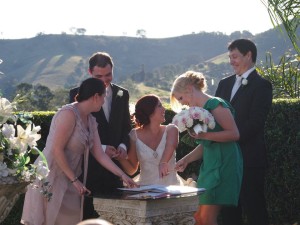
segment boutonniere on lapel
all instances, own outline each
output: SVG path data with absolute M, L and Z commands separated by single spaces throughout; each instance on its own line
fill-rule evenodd
M 123 95 L 123 90 L 119 90 L 117 93 L 117 96 L 122 97 Z
M 242 87 L 244 87 L 248 84 L 248 80 L 246 78 L 242 78 Z

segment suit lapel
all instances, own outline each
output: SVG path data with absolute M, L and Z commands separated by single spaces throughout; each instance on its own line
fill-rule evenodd
M 226 87 L 229 87 L 225 89 L 225 97 L 224 95 L 225 100 L 230 101 L 232 88 L 233 88 L 235 81 L 236 78 L 235 77 L 237 76 L 233 75 L 228 79 L 228 84 L 226 84 Z
M 231 101 L 232 102 L 234 102 L 240 95 L 241 94 L 245 87 L 243 87 L 242 83 L 233 97 Z
M 100 111 L 92 113 L 92 115 L 96 118 L 98 123 L 101 124 L 108 123 L 105 116 L 103 109 L 101 107 Z
M 252 80 L 259 76 L 256 70 L 254 70 L 254 71 L 250 73 L 247 79 L 249 84 L 250 83 L 251 83 Z
M 110 114 L 109 121 L 112 121 L 112 117 L 114 116 L 115 109 L 117 101 L 116 102 L 117 98 L 117 94 L 119 90 L 119 88 L 113 84 L 111 84 L 112 92 L 111 108 Z

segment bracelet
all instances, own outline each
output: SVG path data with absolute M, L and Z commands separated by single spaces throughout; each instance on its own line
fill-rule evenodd
M 77 181 L 78 179 L 78 177 L 75 177 L 72 181 L 71 179 L 71 183 L 73 183 Z

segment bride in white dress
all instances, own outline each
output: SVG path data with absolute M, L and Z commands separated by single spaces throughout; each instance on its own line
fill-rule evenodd
M 136 127 L 130 133 L 130 148 L 128 151 L 128 159 L 119 159 L 122 166 L 127 173 L 131 175 L 135 174 L 139 170 L 140 173 L 133 179 L 140 185 L 150 185 L 154 184 L 165 185 L 187 185 L 194 186 L 195 182 L 190 178 L 186 181 L 178 175 L 175 170 L 176 156 L 176 150 L 178 143 L 179 135 L 177 127 L 173 124 L 165 125 L 161 125 L 165 120 L 165 109 L 162 105 L 158 96 L 154 95 L 146 95 L 138 100 L 135 106 L 135 111 L 134 115 Z

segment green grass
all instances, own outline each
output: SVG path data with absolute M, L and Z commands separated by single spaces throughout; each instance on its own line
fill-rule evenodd
M 210 62 L 215 64 L 228 63 L 229 61 L 228 57 L 228 53 L 227 52 L 222 54 L 221 54 L 206 61 L 206 62 Z
M 137 94 L 130 94 L 130 103 L 136 103 L 137 100 L 141 97 L 148 94 L 154 94 L 161 98 L 159 99 L 164 103 L 169 103 L 169 101 L 170 91 L 167 91 L 153 87 L 150 87 L 146 86 L 142 83 L 138 84 L 137 83 L 137 88 L 139 91 L 139 93 Z M 130 93 L 130 90 L 129 91 Z

